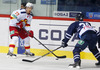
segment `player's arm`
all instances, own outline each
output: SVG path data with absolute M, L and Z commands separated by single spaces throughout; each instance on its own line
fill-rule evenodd
M 26 22 L 25 26 L 25 30 L 29 31 L 28 32 L 29 37 L 33 38 L 34 34 L 34 33 L 31 29 L 31 22 L 32 18 L 31 20 Z
M 67 43 L 69 41 L 73 34 L 74 33 L 76 32 L 76 26 L 73 22 L 68 28 L 66 32 L 65 38 L 62 40 L 62 45 L 61 45 L 64 49 L 64 47 L 68 46 Z

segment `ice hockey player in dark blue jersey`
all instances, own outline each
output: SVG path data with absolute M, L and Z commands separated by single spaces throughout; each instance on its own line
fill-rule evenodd
M 93 28 L 89 22 L 85 22 L 83 21 L 84 15 L 80 13 L 81 14 L 78 14 L 76 15 L 75 22 L 71 24 L 68 28 L 66 32 L 65 38 L 62 40 L 62 44 L 60 45 L 64 48 L 65 47 L 67 47 L 67 43 L 75 32 L 76 33 L 78 34 L 78 38 L 80 39 L 75 46 L 73 52 L 74 64 L 70 64 L 69 67 L 72 68 L 80 68 L 81 66 L 80 52 L 82 51 L 87 47 L 88 47 L 90 51 L 91 51 L 98 61 L 99 62 L 94 65 L 100 65 L 100 54 L 98 50 L 96 45 L 97 43 L 97 36 L 95 28 L 94 30 Z

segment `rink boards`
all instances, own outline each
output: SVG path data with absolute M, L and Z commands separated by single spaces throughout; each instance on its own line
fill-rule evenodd
M 47 47 L 52 50 L 60 46 L 61 44 L 61 42 L 65 35 L 65 32 L 69 25 L 75 21 L 67 20 L 49 20 L 45 19 L 47 20 L 41 19 L 33 19 L 31 23 L 31 28 L 34 32 L 34 36 L 40 41 Z M 1 28 L 0 33 L 0 40 L 1 38 L 0 45 L 0 53 L 7 53 L 8 51 L 8 47 L 10 39 L 9 36 L 9 18 L 5 17 L 7 18 L 0 18 L 0 25 L 1 23 L 0 28 Z M 73 57 L 72 53 L 74 46 L 77 42 L 78 40 L 75 36 L 75 34 L 71 39 L 68 44 L 69 46 L 66 48 L 62 48 L 56 51 L 55 54 L 60 55 L 65 55 L 68 57 L 66 58 L 71 58 Z M 46 49 L 35 40 L 31 38 L 31 43 L 30 41 L 31 47 L 31 52 L 33 52 L 37 55 L 35 56 L 40 56 L 48 52 Z M 93 57 L 92 53 L 89 52 L 87 48 L 86 50 L 83 50 L 85 51 L 81 53 L 81 57 L 82 59 L 86 59 L 95 60 L 94 55 Z M 90 24 L 91 23 L 93 27 L 99 31 L 100 27 L 99 29 L 100 22 L 92 22 L 91 20 Z M 17 53 L 17 49 L 16 47 L 14 52 L 15 53 Z M 16 46 L 17 48 L 18 47 L 18 43 L 17 42 Z M 49 55 L 47 56 L 54 56 L 51 54 Z M 23 46 L 23 43 L 22 44 Z

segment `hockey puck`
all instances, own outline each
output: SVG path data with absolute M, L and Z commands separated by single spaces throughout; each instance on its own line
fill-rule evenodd
M 55 59 L 58 60 L 58 58 Z

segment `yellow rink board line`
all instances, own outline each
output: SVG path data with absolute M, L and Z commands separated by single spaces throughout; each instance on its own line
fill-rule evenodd
M 72 51 L 64 51 L 58 50 L 54 52 L 55 54 L 61 56 L 59 55 L 63 56 L 61 55 L 66 55 L 68 59 L 69 58 L 73 58 L 73 54 Z M 81 59 L 95 60 L 97 59 L 93 56 L 93 54 L 89 52 L 81 52 L 80 56 L 81 54 Z M 35 53 L 36 56 L 41 56 L 49 52 L 47 51 L 49 50 L 43 49 L 31 49 L 30 48 L 31 52 Z M 0 53 L 7 53 L 9 48 L 10 47 L 4 46 L 0 46 Z M 14 51 L 15 54 L 17 54 L 17 48 L 15 48 Z M 54 57 L 52 54 L 50 54 L 46 56 Z

